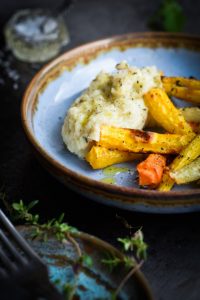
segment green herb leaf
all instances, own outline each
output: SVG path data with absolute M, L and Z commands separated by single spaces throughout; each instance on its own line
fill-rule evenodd
M 82 264 L 88 267 L 89 268 L 91 268 L 93 266 L 93 262 L 92 257 L 84 253 L 83 255 L 82 253 L 81 260 Z
M 26 223 L 33 225 L 35 225 L 37 224 L 39 219 L 39 215 L 38 214 L 34 215 L 28 212 L 39 202 L 37 200 L 35 201 L 30 202 L 28 205 L 25 205 L 21 199 L 18 203 L 13 203 L 12 206 L 13 210 L 14 208 L 15 213 L 15 217 L 18 219 L 26 221 Z
M 144 261 L 147 257 L 147 245 L 144 241 L 143 234 L 140 228 L 132 237 L 122 238 L 118 238 L 118 241 L 123 244 L 123 247 L 125 251 L 135 251 L 136 253 L 136 257 L 139 259 L 144 259 Z
M 126 237 L 128 238 L 118 238 L 117 240 L 123 244 L 123 247 L 125 251 L 133 250 L 132 249 L 133 243 L 132 238 Z
M 19 203 L 13 203 L 12 206 L 14 210 L 19 211 L 20 209 L 21 208 Z
M 106 253 L 105 256 L 105 258 L 101 260 L 102 263 L 106 265 L 107 265 L 111 272 L 114 268 L 116 268 L 119 264 L 123 263 L 122 259 L 121 259 L 113 254 L 109 253 Z
M 158 9 L 154 14 L 150 20 L 149 22 L 149 26 L 151 29 L 158 30 L 162 30 L 170 32 L 178 32 L 182 31 L 185 23 L 185 17 L 182 6 L 181 5 L 177 0 L 163 0 L 163 1 Z
M 33 237 L 41 237 L 45 240 L 47 240 L 48 236 L 48 232 L 46 231 L 51 231 L 57 238 L 57 239 L 61 241 L 65 239 L 66 237 L 65 235 L 67 232 L 72 233 L 78 232 L 79 231 L 75 228 L 63 222 L 64 217 L 64 213 L 61 214 L 58 218 L 58 219 L 54 218 L 50 220 L 43 224 L 39 224 L 39 215 L 37 214 L 34 215 L 30 213 L 30 211 L 38 202 L 37 200 L 31 202 L 27 205 L 26 206 L 22 200 L 21 200 L 17 203 L 13 203 L 12 206 L 15 212 L 15 217 L 18 219 L 23 220 L 27 223 L 25 224 L 34 225 L 35 229 L 33 233 Z
M 135 259 L 129 256 L 124 256 L 124 263 L 127 268 L 134 267 L 136 266 L 136 262 Z
M 62 287 L 64 295 L 66 300 L 71 299 L 72 299 L 74 292 L 74 285 L 69 283 L 66 284 L 62 286 Z

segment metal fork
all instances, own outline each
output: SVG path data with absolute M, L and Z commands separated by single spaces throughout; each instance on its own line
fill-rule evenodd
M 17 285 L 21 287 L 26 290 L 30 291 L 31 295 L 35 297 L 34 299 L 41 297 L 45 299 L 54 300 L 63 300 L 64 298 L 58 291 L 54 285 L 50 281 L 48 275 L 48 271 L 46 266 L 40 258 L 19 233 L 5 215 L 0 208 L 0 221 L 4 226 L 8 233 L 8 238 L 0 228 L 0 260 L 2 267 L 0 267 L 0 279 L 9 280 L 13 279 Z

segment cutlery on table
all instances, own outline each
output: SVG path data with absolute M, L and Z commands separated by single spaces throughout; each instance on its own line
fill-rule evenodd
M 34 300 L 40 297 L 44 299 L 55 300 L 63 300 L 64 298 L 56 288 L 49 280 L 48 271 L 47 267 L 41 259 L 18 232 L 13 225 L 8 219 L 0 208 L 0 222 L 8 233 L 8 235 L 4 233 L 4 228 L 0 229 L 0 281 L 12 280 L 14 282 L 19 286 L 27 291 L 29 291 Z

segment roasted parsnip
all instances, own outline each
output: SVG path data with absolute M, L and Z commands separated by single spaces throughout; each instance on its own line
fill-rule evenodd
M 187 134 L 192 132 L 192 128 L 191 127 L 185 120 L 183 115 L 181 111 L 176 108 L 163 89 L 157 88 L 153 88 L 148 92 L 144 95 L 144 99 L 145 103 L 149 109 L 150 114 L 157 123 L 163 127 L 166 131 L 170 133 L 181 134 Z
M 198 157 L 198 158 L 189 164 L 188 164 L 179 170 L 177 171 L 171 171 L 170 174 L 171 178 L 174 179 L 177 184 L 183 184 L 188 183 L 194 181 L 196 181 L 200 179 L 200 157 Z
M 162 154 L 178 153 L 193 139 L 194 135 L 192 132 L 186 135 L 172 134 L 162 134 L 148 131 L 136 130 L 133 129 L 119 128 L 105 125 L 101 127 L 100 138 L 98 145 L 109 149 L 116 149 L 122 151 L 127 151 L 137 153 L 164 153 Z
M 89 152 L 87 154 L 85 158 L 89 163 L 92 167 L 94 169 L 100 169 L 115 164 L 134 160 L 139 159 L 140 159 L 144 156 L 141 154 L 139 154 L 128 152 L 116 150 L 111 150 L 104 147 L 98 146 L 93 146 Z
M 183 149 L 180 153 L 174 160 L 169 167 L 169 171 L 166 171 L 164 175 L 161 183 L 159 187 L 158 188 L 159 191 L 166 191 L 170 190 L 173 186 L 174 185 L 174 181 L 170 176 L 170 172 L 172 172 L 177 171 L 186 166 L 195 160 L 196 158 L 200 156 L 200 135 L 197 135 L 192 141 L 192 142 L 188 144 L 188 146 Z

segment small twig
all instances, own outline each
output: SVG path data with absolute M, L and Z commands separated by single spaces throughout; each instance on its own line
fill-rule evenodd
M 82 252 L 78 243 L 70 234 L 69 232 L 66 233 L 68 241 L 71 242 L 71 243 L 74 247 L 78 255 L 78 263 L 79 265 L 79 260 L 82 256 Z M 68 296 L 68 300 L 72 300 L 77 288 L 78 280 L 79 268 L 78 266 L 78 271 L 75 272 L 75 276 L 74 283 L 73 287 L 69 295 Z
M 70 234 L 71 233 L 67 232 L 67 236 L 68 240 L 72 243 L 75 248 L 79 258 L 82 257 L 82 252 L 79 245 L 76 241 Z
M 116 218 L 123 224 L 125 228 L 129 229 L 130 233 L 131 236 L 132 232 L 133 226 L 129 224 L 127 220 L 121 216 L 117 214 L 116 213 Z
M 129 279 L 136 271 L 140 269 L 144 262 L 144 260 L 141 260 L 135 267 L 131 269 L 123 279 L 117 288 L 114 294 L 115 294 L 115 298 L 117 296 L 122 289 L 125 284 Z

